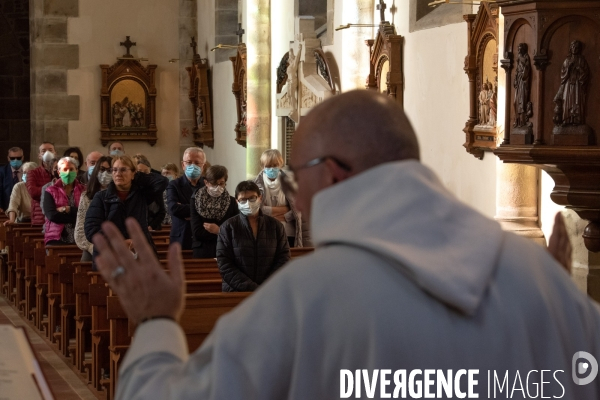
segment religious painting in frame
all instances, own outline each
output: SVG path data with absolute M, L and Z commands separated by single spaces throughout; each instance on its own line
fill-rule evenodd
M 235 57 L 230 57 L 233 67 L 234 81 L 232 85 L 232 91 L 236 99 L 237 121 L 235 129 L 236 136 L 235 141 L 246 148 L 247 128 L 247 70 L 246 47 L 244 43 L 238 45 L 237 53 Z
M 485 151 L 493 151 L 497 146 L 497 107 L 498 85 L 498 23 L 499 7 L 495 4 L 482 3 L 477 14 L 469 14 L 464 16 L 467 26 L 468 41 L 469 45 L 464 68 L 469 80 L 470 114 L 463 130 L 466 135 L 466 140 L 463 145 L 467 152 L 482 160 Z
M 101 141 L 104 146 L 111 141 L 146 141 L 153 146 L 157 140 L 156 113 L 156 99 L 157 91 L 155 85 L 155 75 L 156 65 L 143 66 L 139 61 L 129 54 L 129 47 L 126 55 L 120 57 L 114 65 L 100 65 L 102 72 L 101 101 Z
M 382 22 L 379 28 L 377 36 L 375 40 L 367 40 L 366 43 L 370 49 L 370 71 L 367 81 L 366 89 L 373 89 L 385 94 L 392 98 L 401 106 L 403 106 L 403 66 L 402 53 L 403 37 L 396 34 L 395 26 L 386 22 Z
M 214 148 L 214 135 L 212 123 L 212 108 L 210 95 L 209 78 L 209 68 L 207 59 L 201 59 L 197 53 L 194 38 L 192 38 L 192 47 L 194 48 L 193 65 L 190 67 L 186 67 L 190 80 L 190 84 L 189 97 L 192 104 L 194 116 L 194 126 L 193 131 L 195 144 L 200 147 L 208 146 Z

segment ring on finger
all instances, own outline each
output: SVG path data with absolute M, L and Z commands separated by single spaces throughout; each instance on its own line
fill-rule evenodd
M 116 279 L 122 275 L 124 275 L 126 271 L 124 267 L 120 265 L 113 270 L 111 274 L 111 278 L 116 280 Z

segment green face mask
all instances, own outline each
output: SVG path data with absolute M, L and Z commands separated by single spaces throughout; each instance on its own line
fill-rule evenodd
M 77 173 L 76 171 L 64 172 L 61 171 L 59 174 L 62 181 L 65 185 L 69 185 L 69 184 L 73 183 L 76 178 Z

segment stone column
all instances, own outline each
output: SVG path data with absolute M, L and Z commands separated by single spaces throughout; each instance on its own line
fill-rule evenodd
M 503 229 L 530 239 L 541 245 L 546 246 L 545 237 L 539 226 L 538 204 L 539 182 L 539 171 L 534 167 L 515 164 L 505 164 L 498 160 L 496 172 L 496 219 L 501 225 Z
M 247 75 L 247 152 L 246 172 L 248 179 L 253 178 L 260 172 L 260 154 L 270 147 L 271 111 L 271 24 L 270 0 L 248 0 L 246 4 L 246 17 Z
M 79 96 L 67 95 L 67 70 L 79 68 L 79 45 L 67 44 L 67 17 L 78 17 L 78 0 L 61 0 L 51 1 L 35 0 L 31 3 L 31 28 L 31 120 L 32 124 L 31 143 L 32 160 L 37 161 L 38 145 L 43 141 L 54 142 L 59 155 L 69 146 L 69 131 L 68 120 L 79 120 L 80 101 Z
M 366 80 L 369 73 L 369 48 L 365 43 L 365 39 L 372 39 L 377 28 L 360 28 L 352 27 L 342 31 L 343 53 L 341 65 L 341 87 L 342 91 L 347 91 L 355 89 L 364 89 Z M 343 15 L 342 24 L 352 23 L 353 24 L 374 24 L 374 0 L 358 0 L 354 2 L 344 2 L 343 7 Z
M 180 103 L 179 112 L 179 135 L 180 155 L 182 156 L 185 149 L 194 145 L 192 131 L 194 127 L 194 122 L 195 114 L 189 98 L 190 81 L 186 67 L 191 67 L 194 51 L 190 45 L 192 36 L 199 42 L 197 26 L 197 0 L 179 0 L 179 105 Z M 198 49 L 199 53 L 204 50 Z M 207 57 L 206 53 L 202 56 Z

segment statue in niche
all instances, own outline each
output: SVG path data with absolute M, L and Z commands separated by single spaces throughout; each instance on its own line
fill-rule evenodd
M 555 114 L 553 119 L 556 125 L 581 125 L 585 124 L 585 110 L 587 89 L 587 85 L 589 78 L 589 66 L 585 58 L 581 53 L 582 49 L 582 43 L 575 39 L 570 46 L 570 53 L 564 62 L 561 71 L 561 85 L 554 99 L 556 106 L 554 110 Z
M 489 113 L 488 126 L 493 127 L 497 126 L 496 125 L 497 117 L 497 86 L 491 90 L 489 92 L 490 96 L 489 105 Z
M 200 128 L 203 126 L 203 111 L 201 105 L 199 105 L 196 110 L 196 117 L 197 127 Z
M 484 83 L 481 91 L 479 97 L 479 125 L 487 125 L 489 117 L 489 98 L 490 100 L 489 92 L 488 83 Z
M 289 49 L 289 55 L 287 71 L 287 76 L 288 94 L 290 98 L 291 102 L 291 110 L 289 114 L 290 118 L 297 122 L 298 120 L 298 78 L 297 73 L 299 61 L 299 57 L 301 53 L 302 49 L 302 45 L 299 45 L 298 55 L 295 54 L 293 49 Z
M 515 91 L 514 108 L 516 118 L 513 126 L 516 128 L 530 126 L 529 120 L 533 115 L 533 104 L 529 101 L 530 97 L 531 73 L 531 62 L 528 53 L 528 46 L 525 42 L 518 45 L 518 55 L 516 73 L 514 84 Z

